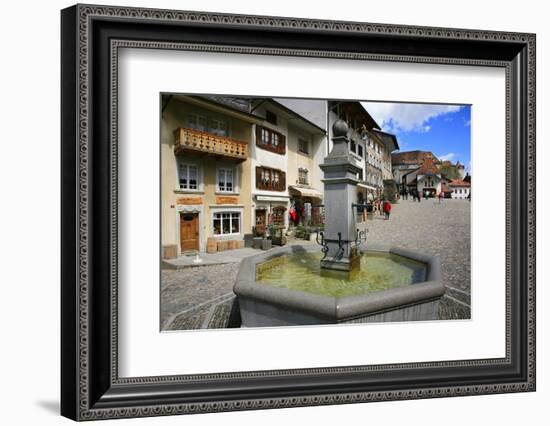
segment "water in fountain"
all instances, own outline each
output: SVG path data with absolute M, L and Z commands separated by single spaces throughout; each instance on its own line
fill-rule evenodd
M 270 285 L 310 293 L 335 297 L 351 296 L 371 293 L 397 287 L 402 287 L 416 283 L 426 281 L 426 265 L 394 254 L 377 252 L 368 252 L 360 257 L 360 267 L 347 272 L 329 270 L 322 268 L 320 262 L 322 254 L 313 252 L 306 252 L 298 254 L 282 255 L 258 265 L 256 271 L 256 283 Z

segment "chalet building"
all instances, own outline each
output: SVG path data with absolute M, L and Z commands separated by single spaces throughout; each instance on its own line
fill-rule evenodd
M 464 165 L 458 161 L 454 163 L 448 160 L 439 160 L 432 152 L 416 150 L 396 153 L 392 153 L 392 170 L 393 176 L 398 185 L 399 191 L 403 191 L 407 187 L 404 182 L 404 176 L 421 167 L 425 160 L 431 160 L 442 176 L 449 180 L 463 180 L 466 174 Z
M 404 185 L 409 192 L 416 192 L 421 196 L 433 197 L 437 195 L 442 191 L 443 187 L 448 181 L 436 165 L 434 159 L 430 157 L 425 157 L 423 162 L 420 167 L 405 174 L 402 178 L 402 185 Z
M 324 130 L 273 99 L 232 97 L 209 95 L 196 96 L 164 95 L 162 99 L 161 140 L 161 210 L 162 230 L 161 237 L 164 257 L 174 257 L 189 251 L 206 251 L 208 246 L 222 243 L 224 248 L 237 248 L 243 245 L 244 234 L 250 234 L 254 230 L 264 234 L 269 224 L 289 225 L 289 211 L 293 205 L 322 204 L 321 172 L 317 165 L 324 156 L 326 137 Z M 303 206 L 298 212 L 303 216 Z
M 432 160 L 434 164 L 438 164 L 440 162 L 432 152 L 416 150 L 414 151 L 409 151 L 405 152 L 393 153 L 391 159 L 393 179 L 394 179 L 398 186 L 399 191 L 403 191 L 407 186 L 404 180 L 404 176 L 417 169 L 420 168 L 426 159 Z

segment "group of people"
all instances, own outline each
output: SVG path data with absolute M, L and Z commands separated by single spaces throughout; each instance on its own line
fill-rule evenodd
M 415 189 L 410 190 L 410 191 L 407 189 L 403 189 L 400 194 L 402 200 L 407 200 L 410 194 L 411 198 L 412 196 L 412 201 L 416 201 L 420 202 L 421 200 L 421 196 L 419 192 Z M 427 194 L 425 193 L 423 198 L 427 198 Z

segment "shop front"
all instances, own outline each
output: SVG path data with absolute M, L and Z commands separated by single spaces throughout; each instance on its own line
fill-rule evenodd
M 289 226 L 318 226 L 324 223 L 323 195 L 320 191 L 310 188 L 306 188 L 298 186 L 289 186 L 290 200 L 289 216 Z
M 270 224 L 278 227 L 285 228 L 287 227 L 286 214 L 288 210 L 289 202 L 289 198 L 284 196 L 264 196 L 256 195 L 255 198 L 254 217 L 255 231 L 257 235 L 262 236 L 267 235 Z

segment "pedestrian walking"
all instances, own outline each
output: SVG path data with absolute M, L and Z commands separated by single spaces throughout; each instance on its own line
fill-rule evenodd
M 391 208 L 391 203 L 389 200 L 385 200 L 383 205 L 383 209 L 385 218 L 385 220 L 389 220 L 390 216 Z
M 438 198 L 439 204 L 441 204 L 441 200 L 442 200 L 444 193 L 443 195 L 443 191 L 442 191 L 438 194 Z

